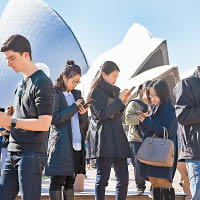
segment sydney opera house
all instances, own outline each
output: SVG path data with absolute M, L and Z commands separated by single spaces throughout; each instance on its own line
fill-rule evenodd
M 70 28 L 60 16 L 44 2 L 40 0 L 10 0 L 7 5 L 0 19 L 0 46 L 11 34 L 21 34 L 28 38 L 31 44 L 32 48 L 33 59 L 35 63 L 43 63 L 49 68 L 51 80 L 55 80 L 62 69 L 65 65 L 67 59 L 69 58 L 75 60 L 77 64 L 82 67 L 82 72 L 86 73 L 88 69 L 88 64 L 80 45 L 77 40 L 75 36 Z M 0 56 L 0 95 L 1 93 L 0 108 L 8 105 L 13 104 L 13 93 L 15 89 L 17 82 L 22 78 L 22 74 L 17 74 L 10 69 L 7 65 L 6 61 L 1 53 Z
M 5 9 L 0 19 L 0 46 L 11 34 L 21 34 L 28 38 L 31 43 L 34 63 L 39 63 L 39 66 L 45 66 L 51 79 L 55 80 L 68 58 L 75 60 L 76 63 L 81 66 L 83 74 L 82 83 L 79 87 L 83 92 L 85 97 L 86 97 L 90 83 L 102 63 L 107 60 L 111 60 L 117 63 L 120 68 L 120 73 L 117 84 L 121 89 L 134 85 L 140 84 L 146 80 L 158 77 L 164 77 L 172 88 L 179 79 L 178 70 L 175 66 L 169 65 L 168 53 L 166 40 L 153 37 L 146 28 L 138 24 L 133 24 L 128 31 L 121 43 L 99 56 L 89 68 L 86 57 L 83 52 L 80 45 L 72 31 L 65 21 L 61 17 L 58 13 L 41 0 L 10 0 Z M 9 68 L 2 54 L 0 54 L 0 91 L 1 97 L 0 106 L 4 107 L 12 104 L 13 98 L 13 92 L 18 81 L 22 78 L 21 74 L 17 74 Z

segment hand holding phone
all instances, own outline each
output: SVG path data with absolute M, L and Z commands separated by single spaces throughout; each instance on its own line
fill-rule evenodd
M 142 111 L 138 110 L 134 111 L 138 114 L 136 115 L 142 116 L 144 119 L 146 117 L 144 113 Z
M 134 85 L 128 92 L 127 94 L 130 95 L 132 92 L 136 87 Z
M 94 102 L 96 100 L 92 99 L 90 100 L 86 103 L 83 105 L 84 110 L 85 109 L 89 106 L 91 106 Z

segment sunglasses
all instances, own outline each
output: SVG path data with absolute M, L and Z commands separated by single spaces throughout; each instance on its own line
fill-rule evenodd
M 23 79 L 20 84 L 19 86 L 18 97 L 21 98 L 23 93 L 24 83 L 24 79 Z

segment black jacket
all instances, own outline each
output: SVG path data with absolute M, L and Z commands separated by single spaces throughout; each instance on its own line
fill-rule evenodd
M 55 89 L 56 94 L 55 97 L 54 112 L 51 126 L 50 131 L 48 147 L 48 162 L 45 171 L 46 175 L 55 175 L 72 176 L 74 173 L 74 163 L 73 154 L 72 139 L 71 118 L 77 111 L 78 113 L 79 108 L 76 103 L 75 103 L 70 106 L 67 105 L 66 99 L 63 93 L 60 89 L 56 88 Z M 88 124 L 88 116 L 87 111 L 84 115 L 79 115 L 79 120 L 82 137 L 82 160 L 79 172 L 77 173 L 85 173 L 85 147 L 84 149 L 85 134 L 87 130 Z M 76 100 L 82 98 L 80 90 L 71 90 L 76 102 Z
M 200 73 L 197 68 L 194 74 L 188 78 L 182 80 L 178 83 L 174 89 L 174 93 L 176 98 L 176 114 L 179 124 L 179 128 L 178 130 L 180 137 L 182 145 L 182 150 L 181 150 L 179 159 L 182 160 L 188 159 L 195 160 L 200 160 Z
M 91 108 L 91 118 L 88 131 L 88 146 L 87 144 L 89 157 L 90 158 L 107 157 L 126 158 L 130 156 L 130 152 L 127 138 L 125 133 L 123 129 L 121 118 L 125 107 L 120 99 L 118 98 L 120 89 L 115 86 L 113 86 L 108 83 L 104 81 L 100 81 L 102 82 L 96 87 L 92 93 L 91 98 L 96 100 L 95 101 Z

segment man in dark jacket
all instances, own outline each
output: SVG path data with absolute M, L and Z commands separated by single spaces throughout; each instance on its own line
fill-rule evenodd
M 199 138 L 200 130 L 200 66 L 198 66 L 197 69 L 193 75 L 187 78 L 182 80 L 178 83 L 174 89 L 174 93 L 176 98 L 176 114 L 179 124 L 179 132 L 182 144 L 182 148 L 181 150 L 179 160 L 185 160 L 187 165 L 190 182 L 190 186 L 192 194 L 193 199 L 200 199 L 200 136 Z

